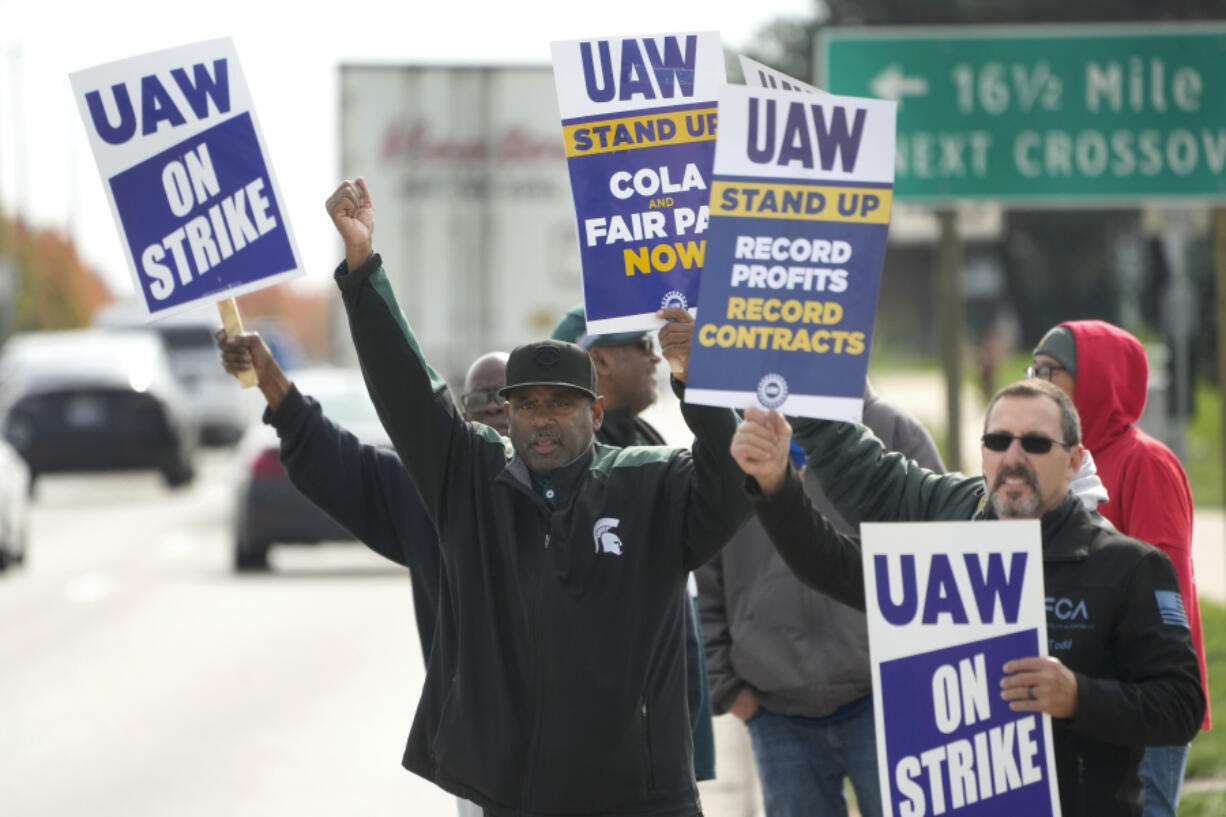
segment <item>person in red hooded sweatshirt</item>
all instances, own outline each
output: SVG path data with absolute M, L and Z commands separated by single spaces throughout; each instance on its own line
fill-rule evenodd
M 1170 557 L 1178 578 L 1184 608 L 1199 662 L 1207 702 L 1202 729 L 1210 728 L 1206 667 L 1191 550 L 1193 502 L 1185 471 L 1171 449 L 1134 425 L 1145 407 L 1149 368 L 1142 343 L 1127 331 L 1101 320 L 1066 321 L 1048 331 L 1035 349 L 1027 375 L 1049 380 L 1071 396 L 1082 421 L 1084 445 L 1093 455 L 1099 475 L 1108 492 L 1108 500 L 1097 511 L 1124 534 L 1156 546 Z M 1146 790 L 1143 817 L 1175 817 L 1187 754 L 1186 746 L 1148 747 L 1138 772 Z M 1156 600 L 1160 607 L 1172 600 Z

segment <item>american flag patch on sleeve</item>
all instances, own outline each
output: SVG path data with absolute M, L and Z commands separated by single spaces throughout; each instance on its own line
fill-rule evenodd
M 1181 594 L 1174 591 L 1155 591 L 1155 596 L 1160 616 L 1165 624 L 1189 629 L 1186 613 Z

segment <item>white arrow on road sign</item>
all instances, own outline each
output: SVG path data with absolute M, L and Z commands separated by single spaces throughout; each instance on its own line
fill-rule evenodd
M 873 94 L 879 98 L 897 101 L 901 104 L 905 95 L 926 96 L 929 91 L 928 81 L 922 76 L 906 76 L 898 64 L 891 64 L 872 79 L 870 87 Z

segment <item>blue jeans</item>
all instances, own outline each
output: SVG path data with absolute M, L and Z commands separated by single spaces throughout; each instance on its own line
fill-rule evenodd
M 1145 788 L 1145 797 L 1143 817 L 1176 817 L 1176 811 L 1187 758 L 1188 745 L 1178 746 L 1146 747 L 1139 770 L 1139 775 Z
M 869 706 L 844 718 L 828 722 L 769 712 L 760 707 L 747 721 L 763 794 L 766 817 L 847 817 L 847 808 L 844 793 L 844 777 L 850 778 L 863 817 L 882 817 L 879 785 L 873 707 Z

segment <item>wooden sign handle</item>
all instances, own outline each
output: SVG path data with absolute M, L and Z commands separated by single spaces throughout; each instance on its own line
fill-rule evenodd
M 235 337 L 244 331 L 238 307 L 233 297 L 223 301 L 218 302 L 217 305 L 227 337 Z M 243 388 L 249 388 L 258 385 L 258 378 L 254 367 L 244 370 L 236 375 Z

